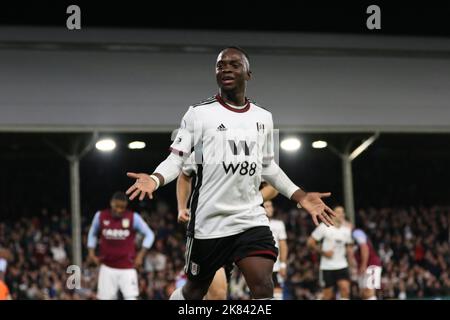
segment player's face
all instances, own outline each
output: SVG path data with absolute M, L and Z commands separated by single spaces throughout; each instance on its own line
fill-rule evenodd
M 336 213 L 335 219 L 340 223 L 344 222 L 345 218 L 345 212 L 343 207 L 339 206 L 334 208 L 334 212 Z
M 233 49 L 226 49 L 220 53 L 217 59 L 216 66 L 216 80 L 219 87 L 220 88 L 225 91 L 241 91 L 245 90 L 245 86 L 246 82 L 250 79 L 250 72 L 246 66 L 245 56 L 237 50 Z
M 120 216 L 121 215 L 125 212 L 128 203 L 126 201 L 118 200 L 114 199 L 116 200 L 111 200 L 111 204 L 110 202 L 112 212 L 116 215 Z
M 274 215 L 273 214 L 274 210 L 273 205 L 271 201 L 265 201 L 263 205 L 266 211 L 267 216 L 270 218 Z

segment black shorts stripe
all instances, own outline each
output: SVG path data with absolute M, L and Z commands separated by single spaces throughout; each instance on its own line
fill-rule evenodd
M 190 212 L 191 218 L 190 216 L 189 224 L 187 230 L 187 236 L 192 238 L 194 237 L 195 227 L 195 220 L 199 197 L 199 191 L 202 185 L 203 172 L 203 168 L 202 164 L 198 164 L 197 167 L 196 180 L 196 184 L 193 195 L 191 201 L 190 208 Z

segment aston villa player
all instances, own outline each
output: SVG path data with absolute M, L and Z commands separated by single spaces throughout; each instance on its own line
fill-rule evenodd
M 119 289 L 124 299 L 129 300 L 133 300 L 137 299 L 139 293 L 138 286 L 138 277 L 136 268 L 142 265 L 143 260 L 146 250 L 150 248 L 154 241 L 154 234 L 138 213 L 127 210 L 128 200 L 125 194 L 121 192 L 116 192 L 113 196 L 110 203 L 111 208 L 99 211 L 95 215 L 89 231 L 88 238 L 89 259 L 93 262 L 100 266 L 97 290 L 97 298 L 101 300 L 117 300 Z M 136 256 L 135 239 L 136 231 L 141 233 L 145 236 L 142 244 L 142 248 Z M 96 256 L 95 251 L 97 243 L 97 235 L 100 239 L 99 244 L 99 256 Z

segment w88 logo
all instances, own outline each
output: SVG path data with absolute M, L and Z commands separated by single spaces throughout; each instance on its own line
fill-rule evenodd
M 230 164 L 226 165 L 225 162 L 222 162 L 226 175 L 227 174 L 231 171 L 233 175 L 237 172 L 241 175 L 246 175 L 253 176 L 256 172 L 257 164 L 254 162 L 249 163 L 248 161 L 243 161 L 245 162 L 240 162 L 235 165 L 232 163 L 228 163 Z

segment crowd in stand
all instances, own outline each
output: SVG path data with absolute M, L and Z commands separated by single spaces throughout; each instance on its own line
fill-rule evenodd
M 450 207 L 433 207 L 431 208 L 390 208 L 358 210 L 356 225 L 367 232 L 383 263 L 382 288 L 377 294 L 384 299 L 395 299 L 443 297 L 450 296 L 450 258 L 449 233 Z M 84 262 L 81 271 L 81 288 L 69 289 L 70 278 L 71 236 L 70 215 L 66 210 L 52 214 L 43 209 L 39 214 L 10 221 L 0 221 L 0 248 L 8 254 L 0 258 L 7 266 L 6 270 L 0 270 L 0 276 L 8 286 L 12 299 L 95 299 L 97 267 Z M 174 289 L 177 276 L 183 268 L 185 247 L 184 228 L 176 223 L 176 214 L 170 210 L 162 201 L 154 210 L 141 213 L 156 235 L 155 243 L 146 256 L 143 265 L 139 270 L 140 299 L 166 299 Z M 311 220 L 304 211 L 294 209 L 289 211 L 278 210 L 276 218 L 285 221 L 288 237 L 289 256 L 288 263 L 288 274 L 284 287 L 284 295 L 286 299 L 317 299 L 320 295 L 320 288 L 318 284 L 318 264 L 320 257 L 314 255 L 306 248 L 306 241 L 313 228 Z M 235 299 L 247 299 L 248 293 L 243 276 L 235 269 L 230 281 L 230 296 Z M 82 223 L 83 247 L 86 251 L 86 237 L 93 214 L 83 216 Z M 352 298 L 358 298 L 356 284 L 353 284 Z

